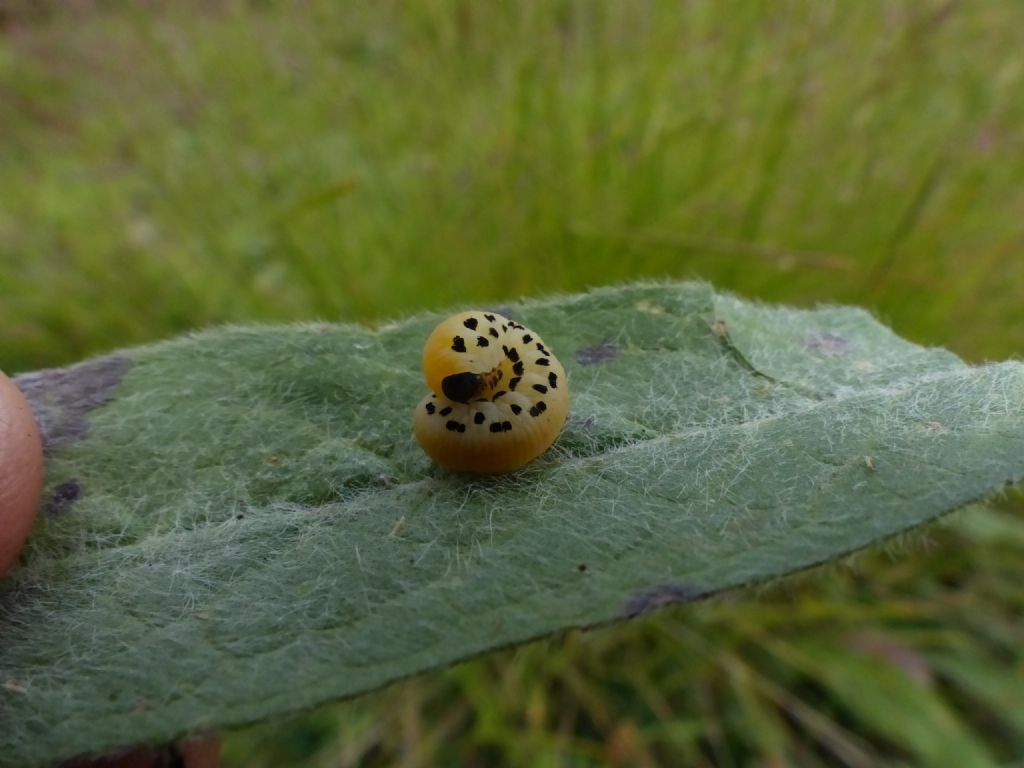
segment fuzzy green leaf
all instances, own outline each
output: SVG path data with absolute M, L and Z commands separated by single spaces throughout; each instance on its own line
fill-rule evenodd
M 46 508 L 20 567 L 0 586 L 0 763 L 26 764 L 246 722 L 366 691 L 402 677 L 569 627 L 601 624 L 784 574 L 838 557 L 979 499 L 1024 476 L 1024 366 L 1014 363 L 969 367 L 947 352 L 914 347 L 856 309 L 789 310 L 748 304 L 698 284 L 640 284 L 502 308 L 541 334 L 565 365 L 574 394 L 570 422 L 554 448 L 519 474 L 487 478 L 457 476 L 432 466 L 411 437 L 411 410 L 425 389 L 419 367 L 421 344 L 439 316 L 422 316 L 376 330 L 336 325 L 226 328 L 18 379 L 44 427 L 49 457 Z

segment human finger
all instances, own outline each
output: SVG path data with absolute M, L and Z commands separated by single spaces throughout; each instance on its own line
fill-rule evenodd
M 7 376 L 0 371 L 0 577 L 4 574 L 15 561 L 29 533 L 39 504 L 43 475 L 43 454 L 40 433 L 28 404 L 21 392 Z

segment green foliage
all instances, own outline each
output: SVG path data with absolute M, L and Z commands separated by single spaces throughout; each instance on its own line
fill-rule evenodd
M 438 317 L 428 315 L 377 330 L 330 325 L 225 329 L 17 379 L 40 415 L 48 451 L 49 515 L 30 545 L 26 562 L 0 595 L 0 663 L 8 695 L 0 716 L 0 753 L 10 763 L 38 762 L 241 723 L 372 690 L 402 677 L 558 631 L 630 618 L 820 564 L 975 501 L 1024 476 L 1024 365 L 1008 363 L 971 369 L 947 352 L 908 345 L 857 309 L 798 311 L 750 305 L 695 283 L 638 285 L 519 304 L 504 310 L 540 332 L 565 363 L 573 394 L 573 414 L 555 449 L 520 474 L 473 479 L 434 469 L 410 437 L 410 410 L 423 388 L 419 349 Z M 956 765 L 979 764 L 985 753 L 945 726 L 946 743 L 928 736 L 941 707 L 915 732 L 857 695 L 858 668 L 829 669 L 826 649 L 803 648 L 800 662 L 843 696 L 930 759 L 946 756 Z M 912 716 L 927 693 L 903 687 L 892 671 L 890 709 Z
M 735 291 L 778 299 L 871 304 L 899 328 L 979 357 L 1002 357 L 1024 346 L 1024 306 L 1019 300 L 1024 125 L 1024 68 L 1017 36 L 1024 10 L 1015 4 L 751 2 L 701 3 L 544 0 L 341 3 L 325 0 L 304 3 L 223 1 L 202 3 L 118 4 L 116 10 L 54 15 L 0 41 L 0 200 L 0 262 L 5 264 L 0 326 L 6 329 L 4 366 L 17 371 L 77 360 L 96 352 L 218 322 L 257 319 L 377 319 L 424 308 L 572 290 L 644 276 L 703 276 Z

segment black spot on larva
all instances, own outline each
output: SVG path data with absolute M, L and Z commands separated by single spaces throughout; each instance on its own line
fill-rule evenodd
M 493 327 L 489 327 L 488 333 L 495 339 L 499 338 L 499 334 L 497 330 Z
M 547 385 L 539 384 L 532 385 L 532 389 L 542 394 L 546 394 L 548 391 Z
M 831 357 L 843 356 L 851 352 L 854 345 L 852 341 L 838 334 L 831 332 L 823 332 L 809 335 L 804 342 L 807 349 L 822 356 Z
M 432 414 L 436 411 L 436 407 L 433 402 L 429 402 L 425 404 L 425 409 L 428 414 Z
M 513 365 L 513 373 L 518 376 L 522 376 L 525 369 L 525 364 L 521 360 Z
M 503 431 L 510 431 L 512 430 L 512 426 L 511 422 L 506 420 L 502 422 L 502 427 Z
M 518 415 L 522 412 L 522 407 L 517 404 L 513 404 L 509 407 L 514 415 Z
M 509 381 L 509 388 L 511 391 L 515 391 L 518 385 L 522 378 L 518 376 L 513 378 Z
M 556 373 L 552 371 L 553 372 L 549 372 L 548 378 L 549 386 L 552 388 L 557 388 L 557 377 Z
M 489 342 L 487 338 L 483 336 L 477 336 L 477 347 L 489 347 Z
M 493 433 L 498 433 L 502 431 L 502 424 L 499 422 L 492 422 L 489 427 L 489 431 Z
M 549 366 L 550 362 L 548 358 L 542 358 L 539 358 L 535 361 L 536 365 L 543 366 Z
M 450 431 L 460 432 L 465 432 L 465 425 L 455 420 L 450 420 L 446 422 L 446 429 Z
M 579 364 L 584 365 L 591 365 L 616 359 L 619 355 L 619 347 L 608 339 L 595 345 L 581 348 L 576 351 L 576 359 Z
M 519 362 L 520 358 L 517 348 L 512 347 L 507 354 L 508 359 L 514 363 Z
M 448 415 L 452 413 L 452 407 L 444 407 L 439 413 L 439 415 L 443 417 Z
M 492 402 L 497 400 L 501 397 L 507 394 L 507 390 L 502 390 L 497 392 L 491 397 Z
M 59 446 L 85 438 L 89 432 L 88 414 L 94 409 L 112 401 L 117 386 L 133 362 L 125 356 L 112 355 L 62 369 L 49 369 L 17 376 L 13 380 L 28 402 L 41 432 L 45 455 L 50 456 Z
M 460 336 L 455 336 L 451 348 L 455 352 L 463 353 L 467 351 L 465 344 L 465 340 Z
M 535 405 L 530 408 L 529 413 L 531 417 L 536 417 L 546 411 L 547 407 L 545 401 L 538 401 Z
M 53 491 L 50 496 L 46 505 L 46 514 L 49 516 L 57 516 L 66 513 L 81 496 L 83 491 L 81 483 L 77 479 L 72 479 L 59 484 Z
M 670 582 L 642 590 L 630 597 L 624 608 L 623 613 L 626 618 L 634 618 L 654 610 L 674 604 L 690 603 L 705 597 L 707 593 L 703 590 L 691 584 Z
M 475 331 L 478 326 L 478 322 L 477 318 L 471 318 L 464 320 L 463 324 L 467 329 Z
M 528 334 L 523 334 L 525 335 L 521 338 L 524 343 L 528 343 L 532 342 L 533 338 L 532 335 Z
M 508 328 L 508 327 L 506 324 L 502 324 L 501 329 L 502 327 L 502 332 L 507 332 Z
M 549 355 L 550 354 L 545 347 L 540 341 L 536 345 L 536 349 L 545 355 Z
M 484 385 L 484 381 L 481 375 L 469 372 L 463 372 L 445 377 L 442 381 L 442 391 L 447 398 L 455 402 L 466 403 L 479 394 Z
M 478 425 L 484 423 L 486 418 L 483 412 L 477 412 L 474 416 L 474 423 Z
M 491 314 L 484 314 L 485 319 L 493 323 L 496 319 L 495 315 Z

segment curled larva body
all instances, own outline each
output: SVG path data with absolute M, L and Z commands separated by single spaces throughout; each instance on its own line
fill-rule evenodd
M 517 469 L 547 450 L 565 424 L 569 406 L 568 383 L 562 366 L 535 332 L 496 313 L 475 311 L 456 314 L 440 323 L 428 337 L 423 353 L 424 375 L 431 391 L 415 408 L 413 422 L 415 437 L 430 457 L 439 464 L 452 469 L 478 473 L 500 473 Z

